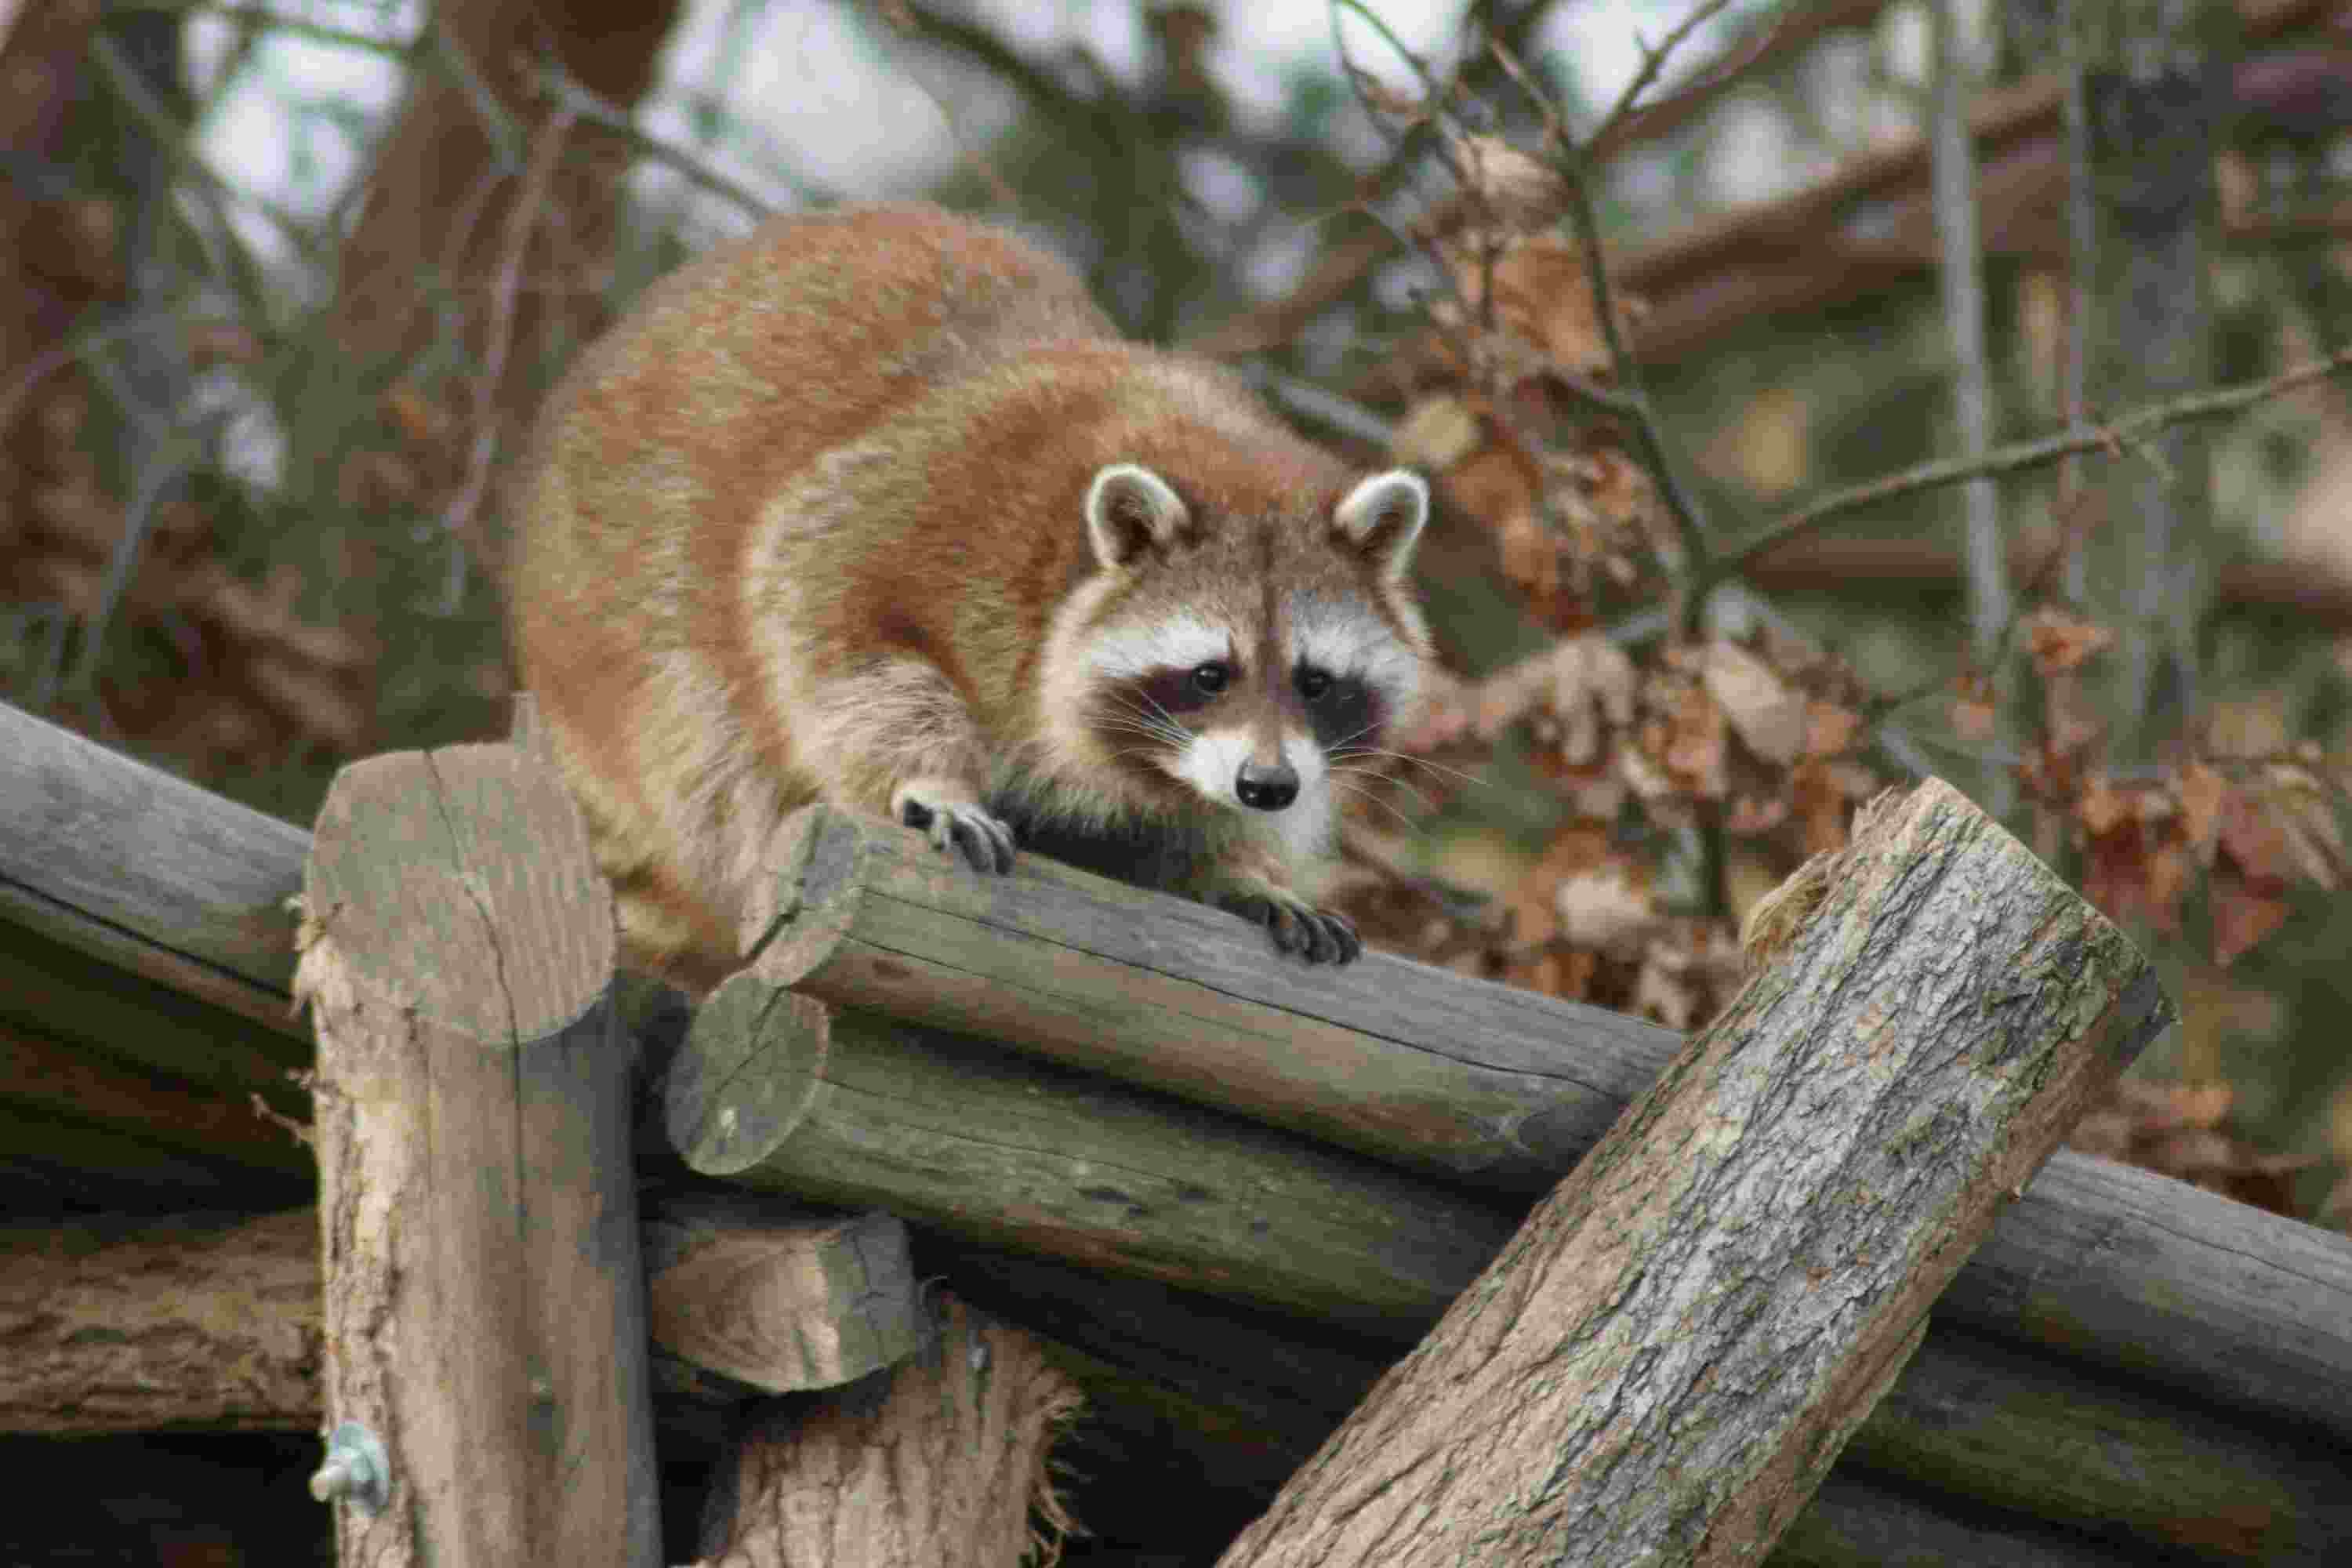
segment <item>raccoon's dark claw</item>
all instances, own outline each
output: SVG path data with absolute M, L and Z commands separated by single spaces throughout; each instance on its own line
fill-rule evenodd
M 1258 895 L 1232 895 L 1219 900 L 1223 908 L 1267 929 L 1277 950 L 1312 963 L 1347 964 L 1360 955 L 1363 942 L 1348 918 L 1296 900 Z
M 1010 826 L 973 804 L 928 801 L 909 792 L 901 791 L 898 804 L 899 818 L 906 826 L 927 831 L 934 849 L 955 851 L 978 873 L 1001 875 L 1010 872 L 1015 855 L 1015 844 Z

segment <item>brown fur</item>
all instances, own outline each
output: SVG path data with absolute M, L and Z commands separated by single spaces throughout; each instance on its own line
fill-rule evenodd
M 1047 736 L 1045 654 L 1059 613 L 1099 571 L 1080 509 L 1091 480 L 1107 464 L 1137 463 L 1167 479 L 1190 510 L 1192 543 L 1164 569 L 1096 587 L 1089 604 L 1107 616 L 1138 595 L 1262 595 L 1272 579 L 1372 602 L 1416 652 L 1426 637 L 1394 583 L 1300 517 L 1329 517 L 1352 476 L 1284 428 L 1215 368 L 1121 342 L 1065 265 L 1016 237 L 924 207 L 891 207 L 778 219 L 667 279 L 582 360 L 550 402 L 523 476 L 511 610 L 515 653 L 617 891 L 628 957 L 698 989 L 731 968 L 744 898 L 777 821 L 815 797 L 880 814 L 913 778 L 978 791 L 1025 769 L 1077 817 L 1199 808 L 1173 782 Z M 1234 847 L 1239 886 L 1285 886 L 1279 858 Z

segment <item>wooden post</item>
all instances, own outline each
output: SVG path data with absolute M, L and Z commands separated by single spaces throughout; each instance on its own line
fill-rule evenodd
M 320 1165 L 327 1420 L 372 1432 L 390 1458 L 388 1506 L 370 1512 L 346 1466 L 337 1530 L 341 1562 L 459 1567 L 533 1563 L 649 1568 L 659 1561 L 642 1277 L 630 1139 L 631 1055 L 608 1002 L 615 944 L 610 902 L 576 810 L 550 769 L 512 747 L 493 744 L 380 756 L 343 769 L 322 808 L 306 877 L 298 994 L 311 1005 L 319 1037 L 314 1139 Z
M 1071 1524 L 1045 1471 L 1046 1450 L 1078 1409 L 1079 1394 L 1027 1336 L 979 1319 L 950 1299 L 941 1299 L 935 1335 L 922 1352 L 895 1369 L 812 1405 L 782 1411 L 747 1432 L 713 1491 L 719 1505 L 705 1521 L 705 1568 L 761 1568 L 770 1564 L 821 1564 L 827 1568 L 1013 1568 L 1031 1559 L 1052 1563 Z
M 2011 1196 L 2170 1013 L 2146 963 L 2122 934 L 1955 791 L 1934 782 L 1864 809 L 1848 850 L 1811 862 L 1787 888 L 1752 982 L 1624 1117 L 1223 1560 L 1227 1568 L 1299 1564 L 1748 1563 L 1767 1552 L 1920 1342 L 1928 1307 Z

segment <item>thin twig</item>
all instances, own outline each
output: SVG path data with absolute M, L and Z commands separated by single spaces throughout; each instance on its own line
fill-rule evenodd
M 2190 421 L 2225 416 L 2352 368 L 2352 348 L 2298 366 L 2264 380 L 2188 395 L 2138 408 L 2104 424 L 1999 447 L 1975 458 L 1941 458 L 1838 489 L 1777 520 L 1750 539 L 1728 551 L 1716 564 L 1715 580 L 1729 576 L 1774 548 L 1840 519 L 1896 499 L 1980 477 L 2001 475 L 2046 466 L 2071 455 L 2112 448 L 2149 433 Z
M 1581 248 L 1592 307 L 1611 356 L 1612 373 L 1619 390 L 1605 398 L 1589 396 L 1591 390 L 1572 380 L 1568 385 L 1629 425 L 1644 464 L 1654 477 L 1684 555 L 1680 572 L 1686 582 L 1703 585 L 1708 581 L 1710 530 L 1703 508 L 1682 478 L 1681 466 L 1648 398 L 1638 363 L 1622 331 L 1583 158 L 1555 106 L 1514 56 L 1497 41 L 1489 45 L 1499 65 L 1536 108 L 1555 153 L 1551 165 L 1563 181 L 1569 217 Z M 1675 29 L 1644 64 L 1654 75 L 1668 52 L 1688 36 L 1688 26 Z M 1685 594 L 1675 618 L 1685 632 L 1695 626 L 1702 595 Z
M 1668 58 L 1698 28 L 1724 11 L 1730 0 L 1707 0 L 1672 29 L 1654 47 L 1635 40 L 1643 58 L 1635 76 L 1629 81 L 1594 134 L 1593 142 L 1612 133 L 1633 110 L 1641 93 L 1655 82 Z
M 556 108 L 574 114 L 582 122 L 597 126 L 644 154 L 673 167 L 696 184 L 730 202 L 754 217 L 764 217 L 775 210 L 772 203 L 715 169 L 693 154 L 639 130 L 629 113 L 614 106 L 553 66 L 541 66 L 533 79 Z M 813 205 L 824 205 L 834 200 L 836 193 L 795 175 L 787 175 L 798 196 Z

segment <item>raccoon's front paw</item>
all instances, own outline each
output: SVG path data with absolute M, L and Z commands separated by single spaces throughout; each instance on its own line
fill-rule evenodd
M 954 849 L 978 872 L 1003 874 L 1010 871 L 1015 856 L 1015 841 L 1008 825 L 984 809 L 967 794 L 929 780 L 915 780 L 898 787 L 891 799 L 892 816 L 908 826 L 926 830 L 935 849 Z
M 1279 952 L 1298 956 L 1309 963 L 1346 964 L 1360 955 L 1363 943 L 1351 921 L 1338 913 L 1318 909 L 1286 893 L 1275 891 L 1226 894 L 1218 900 L 1219 906 L 1266 928 Z

